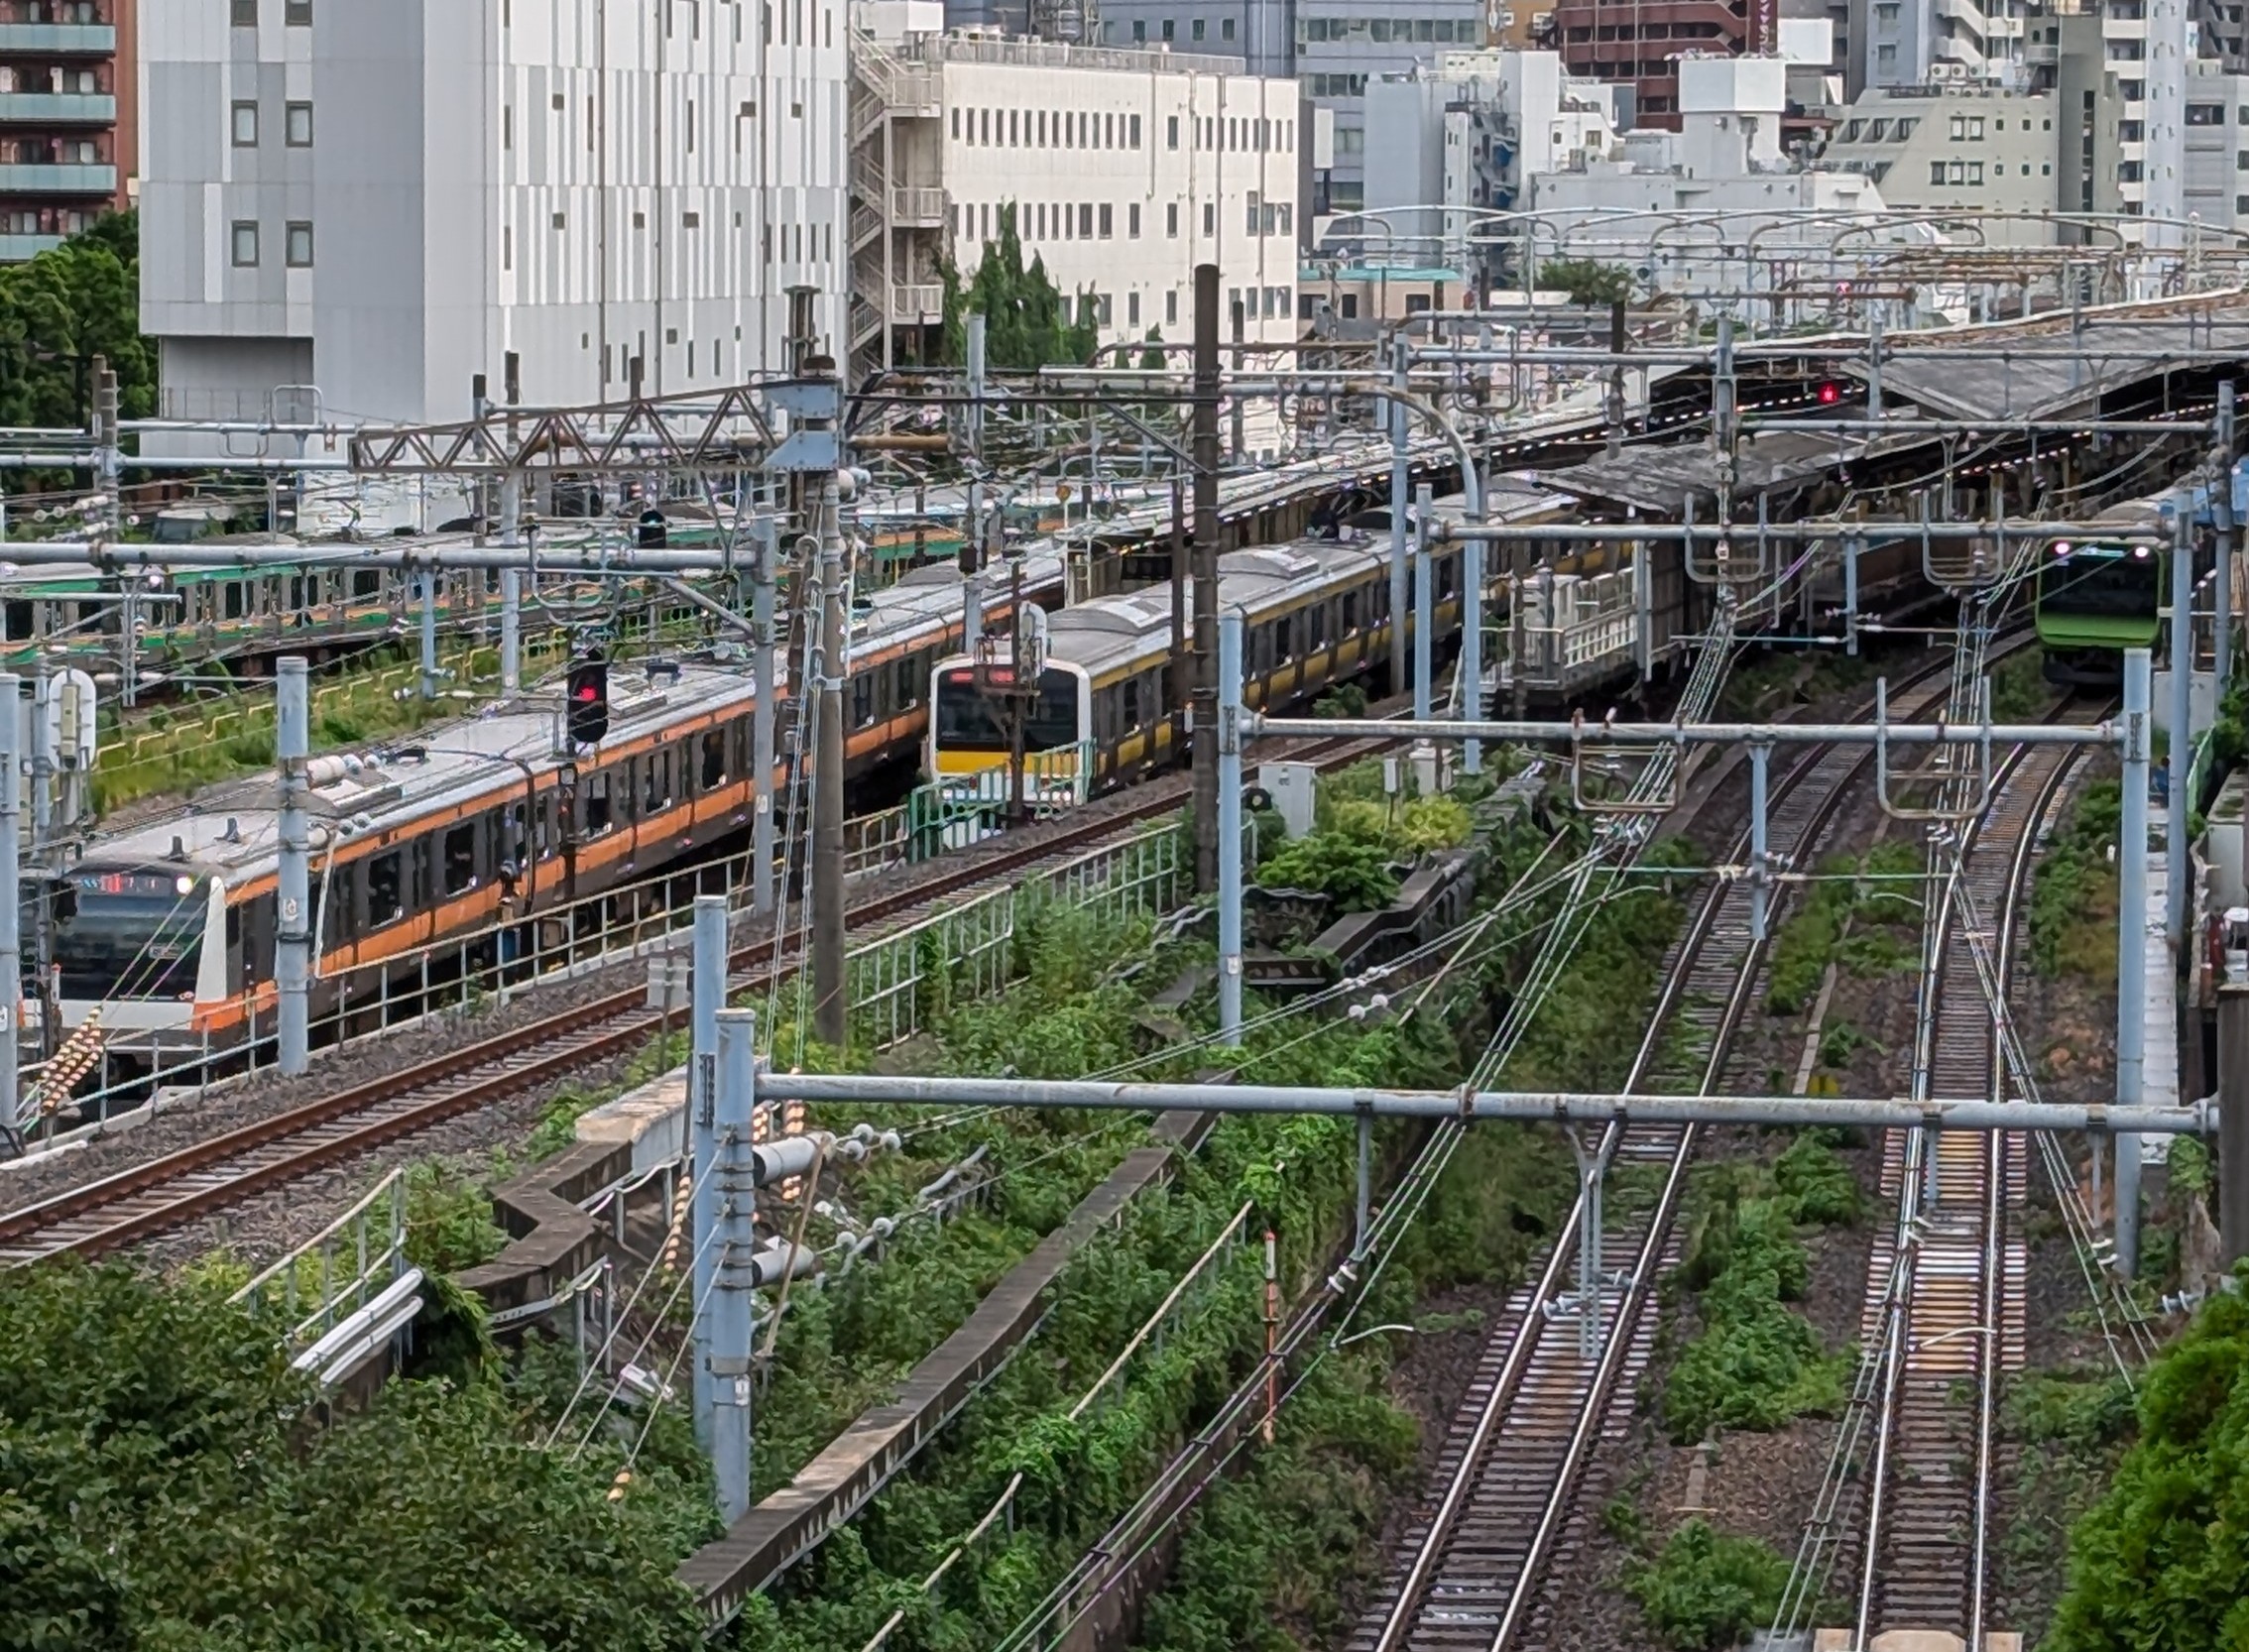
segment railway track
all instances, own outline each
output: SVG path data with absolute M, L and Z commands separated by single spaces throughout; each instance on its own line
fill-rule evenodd
M 1897 1202 L 1897 1223 L 1870 1252 L 1861 1346 L 1881 1356 L 1873 1436 L 1873 1473 L 1860 1544 L 1856 1645 L 1891 1629 L 1951 1632 L 1969 1648 L 1983 1645 L 1996 1396 L 2000 1378 L 2024 1363 L 2027 1254 L 2018 1215 L 2027 1197 L 2028 1143 L 2014 1132 L 1890 1132 L 1884 1144 L 1883 1191 Z M 2036 747 L 2013 758 L 1957 866 L 1932 950 L 1938 967 L 1921 1061 L 1932 1094 L 2007 1099 L 2009 1076 L 1985 973 L 2003 996 L 2036 837 L 2078 754 Z
M 1611 1125 L 1596 1145 L 1576 1144 L 1582 1161 L 1636 1161 L 1663 1166 L 1662 1186 L 1650 1210 L 1628 1217 L 1601 1239 L 1602 1258 L 1621 1257 L 1624 1268 L 1614 1274 L 1579 1255 L 1586 1195 L 1582 1193 L 1533 1283 L 1515 1293 L 1486 1347 L 1440 1454 L 1436 1504 L 1406 1534 L 1389 1581 L 1371 1599 L 1348 1645 L 1353 1652 L 1498 1652 L 1519 1642 L 1545 1607 L 1544 1581 L 1560 1547 L 1581 1541 L 1577 1488 L 1597 1445 L 1624 1436 L 1637 1380 L 1652 1355 L 1656 1317 L 1645 1311 L 1656 1282 L 1675 1258 L 1674 1223 L 1698 1137 L 1695 1128 Z M 1731 880 L 1709 893 L 1667 963 L 1665 991 L 1633 1061 L 1626 1089 L 1707 1094 L 1722 1079 L 1734 1030 L 1760 988 L 1764 948 L 1752 938 L 1750 885 Z M 1768 851 L 1782 864 L 1805 864 L 1872 755 L 1865 749 L 1830 748 L 1802 760 L 1777 785 L 1768 808 Z M 1577 1318 L 1552 1311 L 1576 1262 L 1579 1298 L 1598 1299 L 1602 1336 L 1584 1338 Z M 1917 713 L 1945 703 L 1941 689 L 1918 696 Z
M 0 1267 L 66 1253 L 97 1256 L 137 1242 L 320 1169 L 636 1049 L 660 1031 L 663 1018 L 646 1007 L 645 990 L 637 985 L 341 1090 L 0 1215 Z M 1140 787 L 1126 806 L 1017 846 L 975 855 L 960 867 L 854 903 L 846 918 L 856 938 L 869 939 L 915 921 L 955 897 L 1017 882 L 1032 868 L 1088 849 L 1178 806 L 1189 790 L 1183 777 L 1167 776 Z M 730 958 L 729 992 L 739 994 L 792 973 L 806 961 L 801 951 L 768 936 L 734 950 Z M 1287 754 L 1293 760 L 1338 767 L 1375 749 L 1378 743 L 1338 739 L 1300 743 Z

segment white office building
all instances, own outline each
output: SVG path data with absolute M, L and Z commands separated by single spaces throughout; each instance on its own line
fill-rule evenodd
M 913 34 L 892 42 L 863 41 L 861 83 L 894 87 L 887 114 L 855 117 L 855 126 L 885 134 L 854 151 L 854 274 L 861 299 L 888 293 L 888 341 L 877 302 L 855 309 L 854 344 L 865 364 L 920 358 L 943 307 L 936 258 L 946 249 L 965 283 L 1000 237 L 1004 213 L 1012 208 L 1025 266 L 1038 257 L 1062 294 L 1090 298 L 1104 342 L 1191 339 L 1193 268 L 1218 264 L 1223 301 L 1243 303 L 1244 339 L 1261 342 L 1293 337 L 1307 117 L 1294 81 L 1243 74 L 1235 60 L 1153 51 L 1072 46 L 973 34 Z
M 142 327 L 162 344 L 163 413 L 176 417 L 433 421 L 466 415 L 477 373 L 499 398 L 513 357 L 525 402 L 552 405 L 703 389 L 782 365 L 790 286 L 815 288 L 814 330 L 840 348 L 844 283 L 846 0 L 142 0 Z
M 1371 250 L 1476 273 L 1484 285 L 1492 285 L 1491 253 L 1514 240 L 1501 215 L 1520 208 L 1529 177 L 1607 156 L 1616 136 L 1615 86 L 1569 78 L 1556 52 L 1488 51 L 1445 54 L 1434 65 L 1370 81 L 1365 99 L 1365 197 Z
M 1846 272 L 1829 253 L 1843 234 L 1861 250 L 1894 240 L 1933 242 L 1936 234 L 1920 224 L 1889 225 L 1882 192 L 1865 174 L 1792 167 L 1779 146 L 1788 65 L 1780 59 L 1683 59 L 1680 63 L 1681 131 L 1626 133 L 1619 158 L 1597 159 L 1532 177 L 1531 205 L 1541 213 L 1541 257 L 1591 258 L 1627 268 L 1645 292 L 1676 295 L 1707 311 L 1743 310 L 1752 295 L 1801 275 L 1834 280 Z

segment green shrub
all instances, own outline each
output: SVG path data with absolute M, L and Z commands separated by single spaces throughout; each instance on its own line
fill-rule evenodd
M 1304 890 L 1326 894 L 1343 912 L 1375 910 L 1388 905 L 1400 887 L 1387 849 L 1331 831 L 1315 833 L 1285 844 L 1259 868 L 1258 883 L 1269 888 Z
M 1855 1178 L 1832 1146 L 1811 1131 L 1800 1131 L 1773 1166 L 1774 1185 L 1791 1205 L 1796 1222 L 1828 1226 L 1851 1224 L 1860 1216 L 1862 1198 Z
M 2113 981 L 2117 958 L 2117 875 L 2108 855 L 2120 832 L 2121 808 L 2119 782 L 2110 779 L 2086 786 L 2051 840 L 2039 866 L 2030 912 L 2031 957 L 2037 971 L 2048 979 L 2067 974 L 2094 981 Z
M 1720 1534 L 1702 1519 L 1692 1519 L 1675 1532 L 1655 1560 L 1629 1568 L 1623 1585 L 1666 1643 L 1682 1652 L 1723 1652 L 1770 1623 L 1791 1573 L 1790 1562 L 1756 1539 Z

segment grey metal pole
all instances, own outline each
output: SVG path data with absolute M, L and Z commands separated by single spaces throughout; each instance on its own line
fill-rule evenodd
M 1481 718 L 1484 708 L 1481 684 L 1482 659 L 1481 645 L 1483 565 L 1483 541 L 1473 539 L 1464 542 L 1462 550 L 1463 590 L 1462 636 L 1459 668 L 1466 695 L 1465 703 L 1472 718 Z M 1472 775 L 1481 772 L 1481 744 L 1472 739 L 1463 746 L 1463 771 Z
M 419 640 L 420 651 L 419 672 L 420 698 L 433 701 L 437 694 L 437 672 L 436 586 L 438 574 L 425 571 L 420 580 Z
M 2218 1086 L 2220 1102 L 2219 1174 L 2219 1221 L 2222 1260 L 2228 1267 L 2249 1252 L 2249 985 L 2227 983 L 2217 991 Z
M 1363 1256 L 1369 1241 L 1371 1215 L 1371 1165 L 1373 1117 L 1371 1112 L 1361 1110 L 1357 1117 L 1357 1133 L 1356 1216 L 1354 1257 Z
M 2146 648 L 2125 650 L 2123 693 L 2125 731 L 2118 848 L 2119 917 L 2117 1063 L 2117 1106 L 2140 1107 L 2145 1101 L 2144 1048 L 2146 1001 L 2148 781 L 2149 777 L 2152 655 Z M 2116 1138 L 2114 1176 L 2116 1257 L 2119 1270 L 2128 1278 L 2137 1272 L 2139 1227 L 2140 1142 L 2136 1135 L 2120 1133 Z
M 1236 394 L 1230 400 L 1229 454 L 1235 462 L 1241 462 L 1244 455 L 1244 398 Z M 1244 338 L 1244 304 L 1240 298 L 1231 301 L 1230 334 L 1235 348 L 1232 354 L 1233 369 L 1237 375 L 1243 374 L 1244 363 L 1241 347 Z
M 1415 716 L 1425 720 L 1433 716 L 1433 649 L 1434 604 L 1429 532 L 1434 491 L 1428 484 L 1419 485 L 1415 496 L 1413 684 Z
M 2233 630 L 2233 567 L 2237 529 L 2232 504 L 2235 397 L 2233 380 L 2219 384 L 2216 417 L 2218 462 L 2211 486 L 2214 531 L 2213 610 L 2214 703 L 2221 706 L 2232 675 Z
M 832 473 L 818 479 L 817 508 L 821 609 L 821 644 L 818 682 L 804 685 L 816 697 L 817 720 L 809 898 L 813 905 L 814 1035 L 834 1049 L 843 1049 L 848 1037 L 848 1003 L 845 980 L 844 850 L 844 777 L 845 573 L 838 520 L 837 483 Z
M 1194 345 L 1192 395 L 1193 549 L 1192 805 L 1196 834 L 1196 889 L 1213 892 L 1217 880 L 1217 636 L 1219 613 L 1219 443 L 1220 356 L 1219 333 L 1220 270 L 1216 264 L 1200 264 L 1194 270 Z
M 1218 989 L 1221 1043 L 1233 1047 L 1241 1042 L 1243 976 L 1243 870 L 1242 810 L 1242 752 L 1239 722 L 1242 707 L 1243 621 L 1239 610 L 1222 614 L 1219 629 L 1220 694 L 1218 740 L 1218 840 L 1219 969 Z
M 501 613 L 500 659 L 502 693 L 513 696 L 522 689 L 521 655 L 521 613 L 523 572 L 516 569 L 504 569 L 500 576 Z
M 778 697 L 775 672 L 774 579 L 772 531 L 769 526 L 757 537 L 752 589 L 753 666 L 757 690 L 752 719 L 751 778 L 754 786 L 752 899 L 753 911 L 764 915 L 774 907 L 773 868 L 775 811 L 772 784 L 775 763 L 775 727 Z
M 689 1173 L 695 1246 L 690 1274 L 697 1303 L 710 1300 L 718 1262 L 716 1248 L 701 1242 L 717 1221 L 716 1137 L 719 1079 L 719 1014 L 725 1006 L 728 948 L 727 903 L 722 895 L 698 895 L 694 902 L 690 982 L 689 1131 Z M 693 1406 L 699 1444 L 711 1450 L 711 1319 L 700 1315 L 694 1320 L 697 1349 L 693 1364 Z
M 964 634 L 963 652 L 973 659 L 981 647 L 984 631 L 984 593 L 983 572 L 980 568 L 963 577 L 963 612 Z
M 1845 650 L 1847 655 L 1856 656 L 1859 651 L 1859 621 L 1858 560 L 1863 548 L 1863 541 L 1857 534 L 1845 535 L 1843 546 Z
M 987 318 L 982 312 L 974 312 L 964 317 L 967 389 L 968 397 L 967 417 L 970 455 L 981 457 L 985 394 L 987 378 Z
M 2165 925 L 2176 958 L 2183 943 L 2189 911 L 2191 880 L 2188 826 L 2193 735 L 2191 718 L 2193 666 L 2191 614 L 2193 581 L 2193 541 L 2191 513 L 2183 507 L 2177 518 L 2171 569 L 2170 687 L 2168 766 L 2169 792 L 2165 821 L 2167 874 Z
M 1405 524 L 1409 476 L 1406 410 L 1402 400 L 1392 398 L 1389 407 L 1389 430 L 1391 445 L 1389 601 L 1390 609 L 1390 692 L 1394 695 L 1404 690 L 1407 682 L 1407 660 L 1405 627 L 1409 601 L 1408 578 L 1408 546 Z M 1402 337 L 1392 343 L 1392 387 L 1402 394 L 1408 384 L 1408 345 Z
M 715 1287 L 698 1317 L 710 1321 L 711 1451 L 720 1514 L 730 1526 L 751 1508 L 753 1308 L 755 1300 L 755 1168 L 752 1136 L 757 1094 L 756 1013 L 749 1009 L 727 1009 L 718 1014 L 718 1082 L 714 1141 L 714 1227 L 707 1236 L 715 1263 Z
M 308 1002 L 313 940 L 310 928 L 308 806 L 309 709 L 307 662 L 302 656 L 285 656 L 277 664 L 276 752 L 280 785 L 277 961 L 279 1067 L 285 1077 L 302 1076 L 308 1065 Z
M 13 673 L 0 673 L 0 1131 L 13 1130 L 17 1122 L 22 990 L 20 918 L 21 910 L 20 861 L 21 855 L 22 766 L 21 746 L 22 714 L 20 679 Z
M 1750 810 L 1750 865 L 1749 870 L 1752 939 L 1760 943 L 1767 938 L 1770 872 L 1768 853 L 1768 784 L 1771 745 L 1760 740 L 1749 747 L 1751 791 Z
M 36 681 L 31 726 L 31 767 L 33 781 L 34 855 L 44 857 L 53 829 L 53 778 L 56 767 L 50 715 L 55 689 L 51 666 L 42 661 Z

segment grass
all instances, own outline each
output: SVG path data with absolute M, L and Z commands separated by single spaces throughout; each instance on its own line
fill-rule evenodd
M 1863 975 L 1886 973 L 1919 956 L 1908 935 L 1920 922 L 1920 894 L 1911 880 L 1923 871 L 1920 851 L 1910 844 L 1885 842 L 1858 856 L 1834 856 L 1821 864 L 1820 876 L 1775 936 L 1768 974 L 1767 1009 L 1778 1015 L 1799 1014 L 1810 1008 L 1832 962 Z
M 2050 841 L 2038 871 L 2030 914 L 2031 957 L 2038 974 L 2049 979 L 2071 976 L 2097 983 L 2113 983 L 2118 954 L 2117 918 L 2118 902 L 2117 872 L 2110 855 L 2120 827 L 2120 783 L 2113 778 L 2088 785 L 2071 806 Z

